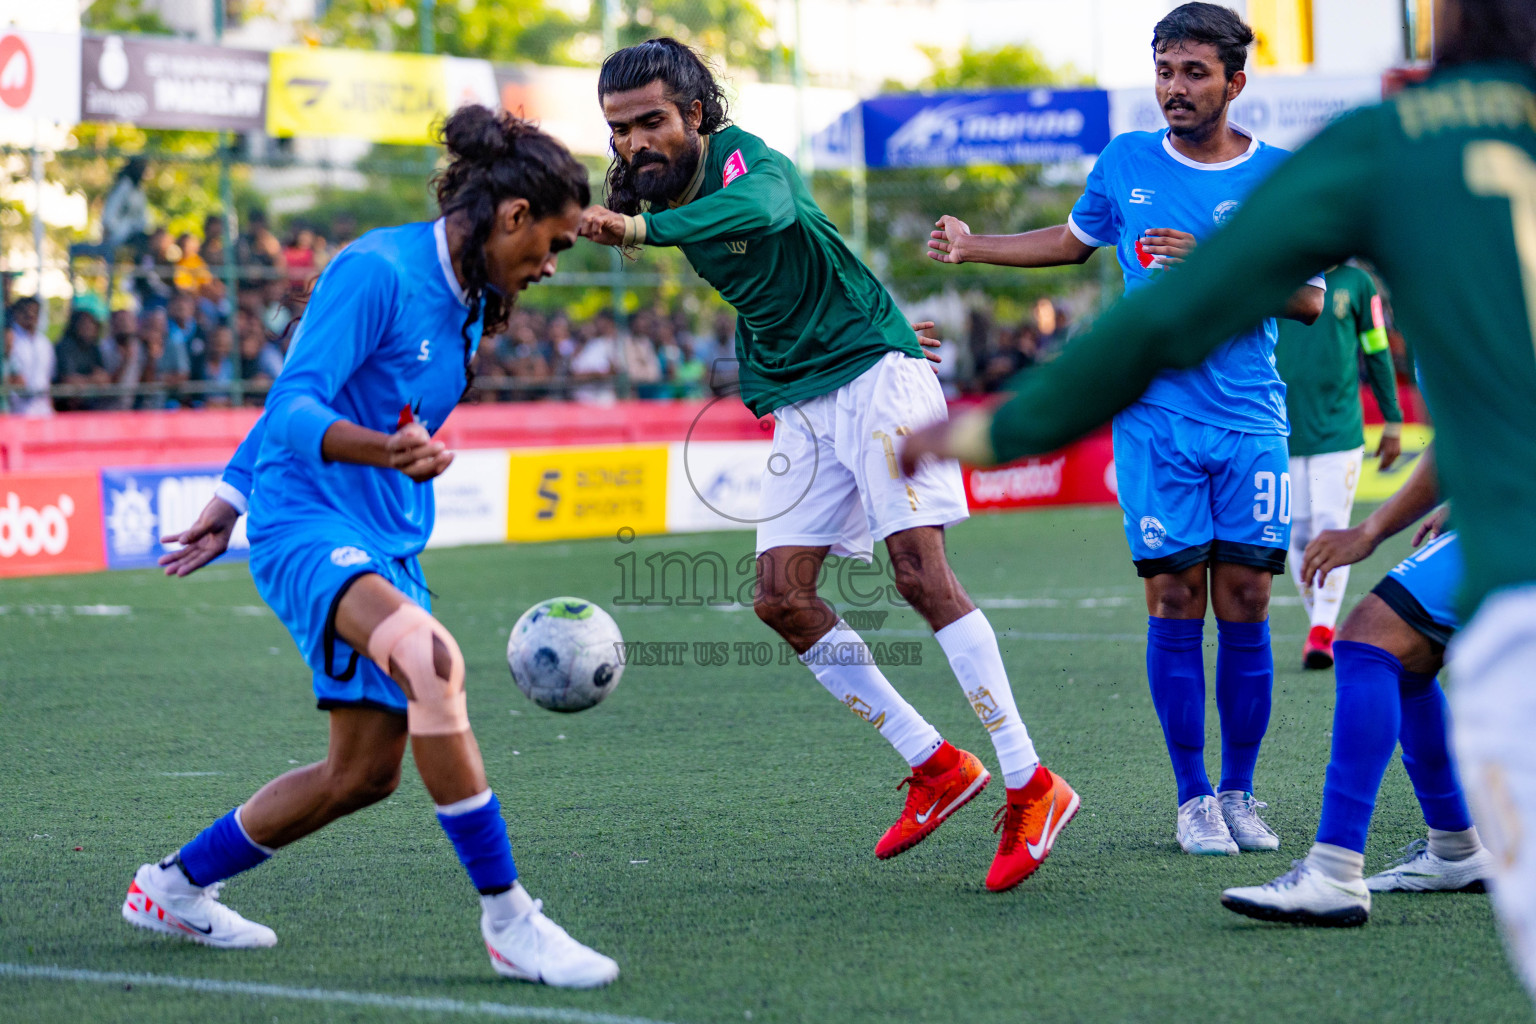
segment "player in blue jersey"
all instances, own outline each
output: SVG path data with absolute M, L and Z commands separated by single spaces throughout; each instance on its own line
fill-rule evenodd
M 1275 321 L 1229 340 L 1197 367 L 1164 373 L 1114 421 L 1115 466 L 1126 534 L 1138 574 L 1144 581 L 1148 614 L 1147 675 L 1177 782 L 1177 838 L 1192 855 L 1277 849 L 1280 840 L 1259 815 L 1252 777 L 1270 713 L 1273 667 L 1268 621 L 1272 575 L 1283 572 L 1291 524 L 1285 388 L 1274 367 Z M 1217 228 L 1287 155 L 1227 121 L 1228 108 L 1246 84 L 1243 68 L 1253 33 L 1232 10 L 1207 3 L 1187 3 L 1157 23 L 1153 38 L 1157 97 L 1168 124 L 1166 131 L 1126 133 L 1114 139 L 1099 157 L 1066 224 L 1010 236 L 978 236 L 955 217 L 942 217 L 929 243 L 929 256 L 941 262 L 1036 267 L 1083 263 L 1099 247 L 1115 246 L 1128 290 L 1145 286 Z M 1218 637 L 1216 693 L 1222 734 L 1222 771 L 1219 788 L 1210 785 L 1204 759 L 1205 686 L 1202 641 L 1208 599 L 1216 614 Z M 1309 324 L 1323 311 L 1323 278 L 1317 277 L 1297 292 L 1284 314 Z
M 1445 508 L 1423 523 L 1413 541 L 1420 550 L 1394 567 L 1350 613 L 1335 642 L 1336 703 L 1320 823 L 1310 852 L 1292 870 L 1264 885 L 1225 890 L 1221 902 L 1233 911 L 1255 918 L 1310 925 L 1343 926 L 1364 924 L 1369 918 L 1372 892 L 1482 891 L 1494 868 L 1492 855 L 1482 844 L 1471 817 L 1450 750 L 1445 697 L 1436 677 L 1445 662 L 1446 648 L 1459 625 L 1454 603 L 1463 573 L 1457 534 L 1443 532 Z M 1366 558 L 1384 541 L 1423 517 L 1439 499 L 1433 448 L 1425 452 L 1407 483 L 1357 527 L 1322 532 L 1306 548 L 1300 579 L 1322 581 L 1331 571 Z M 1428 837 L 1413 842 L 1399 862 L 1367 879 L 1363 877 L 1365 844 L 1378 791 L 1398 742 L 1424 817 Z
M 567 987 L 592 987 L 617 977 L 616 963 L 570 938 L 519 884 L 500 804 L 490 789 L 466 712 L 463 657 L 453 637 L 433 618 L 419 561 L 435 520 L 432 481 L 454 458 L 432 435 L 460 400 L 483 326 L 500 326 L 520 289 L 554 273 L 558 253 L 575 242 L 580 212 L 590 200 L 586 171 L 559 142 L 518 118 L 468 106 L 451 116 L 442 130 L 450 161 L 435 181 L 441 220 L 369 232 L 342 251 L 321 275 L 260 420 L 232 459 L 217 497 L 190 531 L 169 539 L 187 545 L 166 560 L 168 572 L 184 576 L 219 553 L 248 499 L 251 572 L 260 594 L 287 627 L 312 671 L 318 706 L 329 713 L 330 745 L 326 759 L 275 779 L 164 860 L 138 869 L 121 911 L 130 923 L 221 948 L 272 946 L 277 936 L 217 902 L 219 884 L 330 822 L 387 797 L 397 786 L 407 739 L 442 826 L 482 898 L 481 934 L 498 974 Z

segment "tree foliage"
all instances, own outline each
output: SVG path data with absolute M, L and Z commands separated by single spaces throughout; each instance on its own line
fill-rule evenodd
M 1070 65 L 1051 66 L 1036 47 L 1026 43 L 1005 45 L 989 49 L 975 49 L 966 45 L 952 58 L 948 58 L 936 47 L 922 48 L 933 66 L 932 73 L 920 83 L 920 90 L 973 90 L 1038 86 L 1088 84 L 1089 79 L 1079 73 Z

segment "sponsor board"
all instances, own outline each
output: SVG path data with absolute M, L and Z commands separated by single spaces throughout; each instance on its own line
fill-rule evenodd
M 974 511 L 1000 511 L 1052 505 L 1114 503 L 1117 499 L 1112 446 L 1108 432 L 1101 432 L 1056 452 L 985 469 L 963 466 L 963 476 L 969 507 Z
M 58 473 L 23 473 L 0 475 L 0 577 L 96 571 L 107 567 L 103 546 L 100 481 L 95 471 Z
M 99 476 L 106 548 L 106 564 L 114 570 L 153 567 L 160 556 L 179 547 L 175 544 L 161 544 L 160 537 L 188 529 L 213 496 L 224 466 L 218 464 L 205 466 L 104 468 Z M 225 558 L 244 558 L 250 546 L 246 534 L 246 516 L 238 520 Z
M 199 45 L 171 39 L 112 35 L 84 37 L 81 52 L 81 119 L 92 122 L 122 122 L 148 128 L 260 131 L 265 127 L 270 60 L 267 52 Z
M 666 531 L 670 533 L 715 530 L 755 529 L 759 512 L 762 478 L 773 445 L 769 441 L 696 441 L 670 445 L 667 474 Z
M 71 33 L 36 32 L 8 29 L 0 33 L 0 115 L 49 122 L 66 127 L 78 123 L 80 115 L 81 36 Z
M 499 543 L 507 540 L 509 450 L 457 450 L 453 462 L 444 473 L 433 481 L 436 512 L 435 525 L 427 546 L 431 548 L 486 543 Z
M 1433 440 L 1433 429 L 1427 425 L 1408 423 L 1403 425 L 1402 442 L 1402 455 L 1390 470 L 1384 472 L 1379 469 L 1379 460 L 1372 455 L 1378 451 L 1382 428 L 1380 424 L 1365 426 L 1365 456 L 1355 497 L 1357 502 L 1370 503 L 1381 502 L 1392 496 L 1407 480 L 1416 466 L 1418 459 Z
M 514 450 L 509 457 L 507 540 L 534 541 L 590 537 L 663 533 L 666 529 L 668 446 L 659 444 Z
M 1297 149 L 1337 116 L 1364 104 L 1378 102 L 1382 95 L 1382 81 L 1374 75 L 1331 76 L 1293 75 L 1250 75 L 1242 94 L 1232 103 L 1229 118 L 1264 142 L 1287 149 Z M 1110 93 L 1109 112 L 1112 135 L 1131 131 L 1161 131 L 1167 126 L 1153 87 L 1114 90 Z

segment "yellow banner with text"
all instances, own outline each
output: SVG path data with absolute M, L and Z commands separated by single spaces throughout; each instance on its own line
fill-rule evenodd
M 624 535 L 657 534 L 666 532 L 668 445 L 660 444 L 513 450 L 508 481 L 508 540 L 536 541 Z
M 432 143 L 432 123 L 450 110 L 443 57 L 430 55 L 383 53 L 335 49 L 307 48 L 273 51 L 267 112 L 267 131 L 274 136 L 348 136 L 382 143 L 425 144 Z

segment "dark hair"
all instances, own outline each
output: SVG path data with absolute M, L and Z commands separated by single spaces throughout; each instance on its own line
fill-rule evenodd
M 1509 60 L 1529 66 L 1536 65 L 1536 12 L 1528 0 L 1454 0 L 1457 9 L 1456 32 L 1436 41 L 1436 61 L 1440 64 L 1454 64 L 1485 61 Z
M 708 62 L 694 50 L 671 37 L 660 37 L 618 50 L 608 56 L 600 68 L 598 84 L 599 102 L 608 95 L 640 89 L 657 80 L 663 81 L 667 97 L 682 114 L 695 101 L 701 102 L 703 114 L 698 130 L 699 135 L 713 134 L 730 125 L 727 99 Z M 606 178 L 609 207 L 615 209 L 638 208 L 638 200 L 624 194 L 632 188 L 625 180 L 625 165 L 615 153 Z
M 479 321 L 488 334 L 502 327 L 512 304 L 488 286 L 484 247 L 494 227 L 496 212 L 503 199 L 525 198 L 535 220 L 557 213 L 572 203 L 585 208 L 591 200 L 587 171 L 560 142 L 531 123 L 508 112 L 497 113 L 484 106 L 468 104 L 448 117 L 438 133 L 450 160 L 432 179 L 442 215 L 465 214 L 471 230 L 461 259 L 470 309 L 462 330 L 466 348 L 466 368 L 473 351 L 468 330 Z
M 1154 54 L 1164 54 L 1173 44 L 1189 42 L 1214 45 L 1223 64 L 1228 82 L 1245 67 L 1248 47 L 1255 41 L 1254 33 L 1235 11 L 1212 3 L 1192 2 L 1178 7 L 1156 24 L 1152 41 Z

